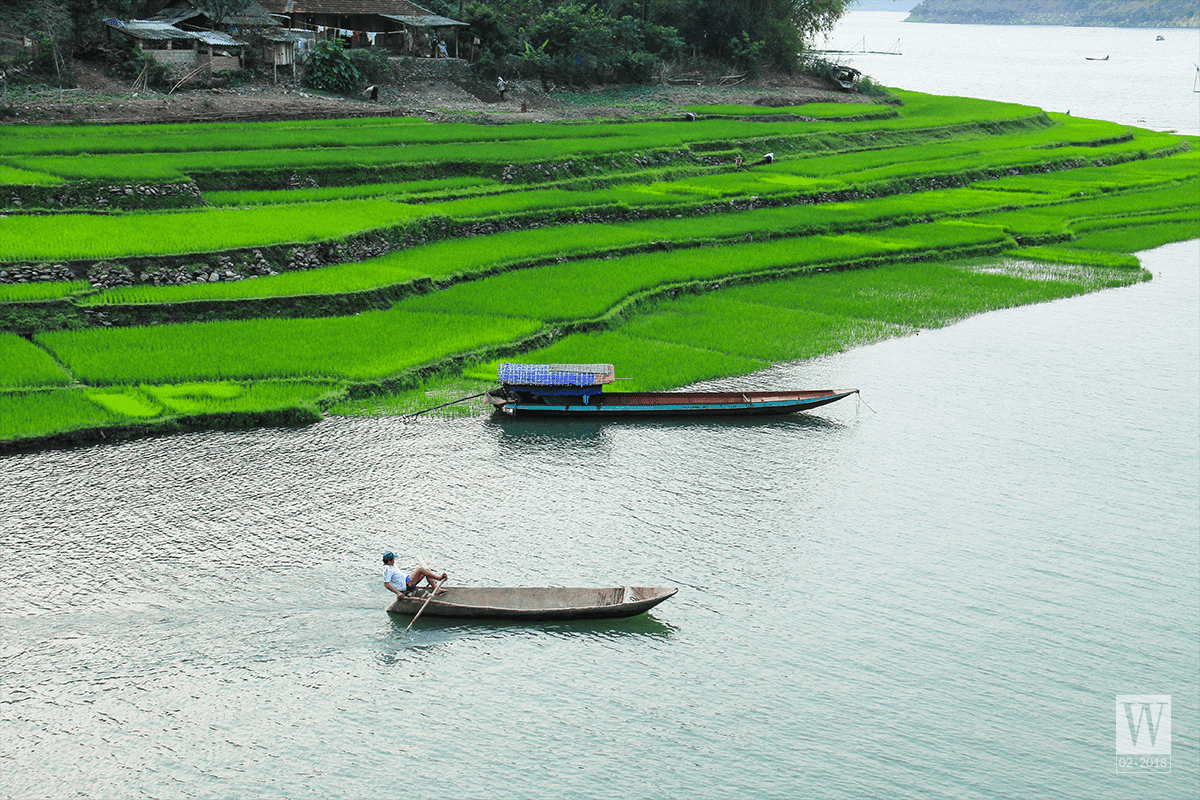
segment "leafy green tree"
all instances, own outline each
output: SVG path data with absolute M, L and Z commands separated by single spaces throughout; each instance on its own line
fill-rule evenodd
M 195 7 L 207 15 L 216 27 L 220 27 L 227 17 L 236 15 L 248 8 L 251 0 L 194 0 Z
M 797 55 L 819 33 L 828 32 L 849 7 L 854 0 L 622 0 L 619 8 L 623 14 L 639 9 L 654 23 L 676 27 L 688 47 L 697 54 L 749 67 L 754 63 L 762 63 L 788 70 L 795 68 Z M 755 58 L 751 51 L 756 43 L 761 45 Z
M 318 41 L 311 50 L 305 72 L 304 81 L 314 88 L 342 94 L 349 94 L 363 87 L 363 76 L 355 66 L 340 40 Z
M 480 71 L 493 75 L 518 69 L 522 74 L 573 84 L 601 81 L 637 81 L 649 79 L 655 62 L 694 55 L 730 63 L 753 72 L 768 65 L 792 71 L 806 42 L 834 25 L 854 0 L 604 0 L 488 0 L 467 5 L 464 19 L 482 42 L 478 64 Z
M 72 39 L 75 53 L 89 53 L 97 51 L 102 47 L 105 37 L 105 28 L 102 22 L 105 18 L 115 17 L 124 19 L 128 17 L 132 7 L 130 0 L 65 0 L 64 4 L 72 23 Z

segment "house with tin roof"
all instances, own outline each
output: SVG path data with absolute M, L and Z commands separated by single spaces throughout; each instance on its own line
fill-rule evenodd
M 172 75 L 182 76 L 191 73 L 212 73 L 236 69 L 240 66 L 242 51 L 248 44 L 223 32 L 207 30 L 194 31 L 181 29 L 167 22 L 155 20 L 124 20 L 109 18 L 104 21 L 110 37 L 120 39 L 140 48 L 169 69 Z
M 245 8 L 235 13 L 227 14 L 219 20 L 215 19 L 207 12 L 197 7 L 192 0 L 172 0 L 156 14 L 149 18 L 154 21 L 166 22 L 186 30 L 190 29 L 223 30 L 235 36 L 246 36 L 249 32 L 282 27 L 281 18 L 275 18 L 255 0 L 250 0 Z
M 237 39 L 244 39 L 259 53 L 262 63 L 271 65 L 277 83 L 279 79 L 279 67 L 290 67 L 291 77 L 295 80 L 295 67 L 303 51 L 314 39 L 312 32 L 291 30 L 285 27 L 289 20 L 284 16 L 273 16 L 255 0 L 251 0 L 247 6 L 238 12 L 228 14 L 218 20 L 189 0 L 172 0 L 150 20 L 168 23 L 182 30 L 198 32 L 220 30 Z
M 314 31 L 317 39 L 340 38 L 351 47 L 384 47 L 401 54 L 420 57 L 438 57 L 437 43 L 445 43 L 447 56 L 457 58 L 459 54 L 458 32 L 467 27 L 467 23 L 436 14 L 407 0 L 262 0 L 263 7 L 271 14 L 288 18 L 290 28 Z

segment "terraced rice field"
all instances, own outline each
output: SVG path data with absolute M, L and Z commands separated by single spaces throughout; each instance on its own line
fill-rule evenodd
M 393 413 L 421 408 L 430 392 L 485 388 L 498 360 L 613 362 L 636 378 L 622 389 L 659 389 L 743 373 L 953 322 L 971 314 L 1147 280 L 1132 252 L 1170 241 L 1200 238 L 1200 153 L 1187 138 L 1000 103 L 898 92 L 902 105 L 825 104 L 777 109 L 730 106 L 692 108 L 695 120 L 494 125 L 399 119 L 116 127 L 0 128 L 0 396 L 0 446 L 47 446 L 116 430 L 139 434 L 208 426 L 309 422 L 324 413 Z

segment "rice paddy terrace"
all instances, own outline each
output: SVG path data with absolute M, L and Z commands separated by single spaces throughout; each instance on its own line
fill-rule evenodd
M 692 107 L 692 119 L 540 124 L 431 123 L 415 118 L 205 125 L 6 127 L 0 134 L 0 450 L 194 428 L 311 422 L 328 413 L 393 413 L 432 405 L 430 391 L 458 392 L 492 383 L 495 360 L 614 362 L 637 374 L 624 390 L 659 389 L 743 373 L 953 322 L 971 314 L 1147 280 L 1133 251 L 1200 236 L 1200 163 L 1194 142 L 1182 136 L 1051 114 L 1027 106 L 898 92 L 902 105 L 818 104 L 783 109 L 733 106 Z

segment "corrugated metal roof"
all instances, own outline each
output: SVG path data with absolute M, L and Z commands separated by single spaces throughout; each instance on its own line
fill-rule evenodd
M 250 0 L 249 6 L 242 10 L 228 15 L 222 19 L 222 26 L 247 27 L 274 27 L 279 25 L 258 2 Z M 202 10 L 189 5 L 185 6 L 170 6 L 151 17 L 151 21 L 159 21 L 174 24 L 203 17 L 203 25 L 211 24 L 212 17 Z
M 195 36 L 201 41 L 207 44 L 224 47 L 237 47 L 246 46 L 247 43 L 235 39 L 225 33 L 212 31 L 197 31 Z
M 157 41 L 198 39 L 195 34 L 181 30 L 168 23 L 149 20 L 135 20 L 123 21 L 115 19 L 106 19 L 104 23 L 117 30 L 140 39 Z
M 427 9 L 406 0 L 261 0 L 263 6 L 271 13 L 304 14 L 357 15 L 375 15 L 423 27 L 440 27 L 463 26 L 468 24 L 438 15 Z
M 172 25 L 199 16 L 204 16 L 203 12 L 196 9 L 167 8 L 152 16 L 149 21 L 163 22 Z
M 468 23 L 458 21 L 431 13 L 427 15 L 418 16 L 380 14 L 379 16 L 397 21 L 415 27 L 445 27 L 460 26 L 467 27 Z
M 307 31 L 296 31 L 279 28 L 261 32 L 261 36 L 265 40 L 273 42 L 297 42 L 313 39 L 313 32 Z
M 168 23 L 151 20 L 135 20 L 123 21 L 115 19 L 106 19 L 105 24 L 138 39 L 153 41 L 197 40 L 211 45 L 225 47 L 236 47 L 247 46 L 246 42 L 239 41 L 224 33 L 211 31 L 194 32 L 181 30 Z

